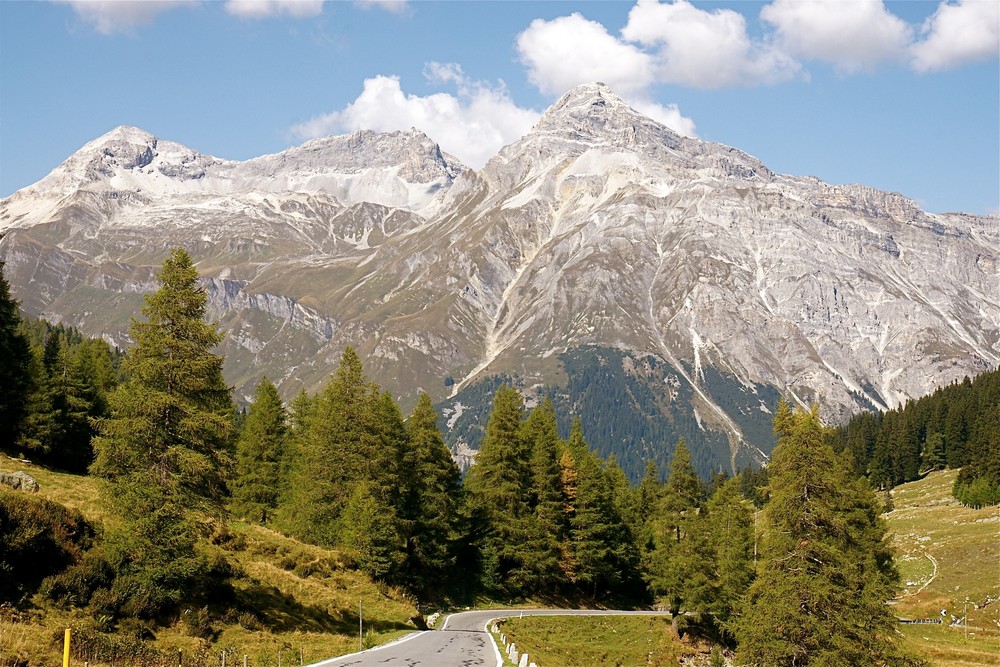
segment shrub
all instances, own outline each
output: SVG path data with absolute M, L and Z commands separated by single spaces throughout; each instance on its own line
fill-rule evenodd
M 0 602 L 18 603 L 23 597 L 33 594 L 45 578 L 63 570 L 77 561 L 93 541 L 94 531 L 79 512 L 42 498 L 32 497 L 15 492 L 0 491 Z
M 960 476 L 954 485 L 953 494 L 957 500 L 967 506 L 977 508 L 1000 504 L 1000 485 L 991 484 L 987 478 L 981 477 L 965 483 Z

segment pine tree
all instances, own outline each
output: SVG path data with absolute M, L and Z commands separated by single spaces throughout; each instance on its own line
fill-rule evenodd
M 276 388 L 265 376 L 258 385 L 237 443 L 237 474 L 233 487 L 233 509 L 236 514 L 253 521 L 266 524 L 277 508 L 281 486 L 281 463 L 284 457 L 287 434 L 287 414 Z
M 364 374 L 361 362 L 353 348 L 347 347 L 342 355 L 339 367 L 321 392 L 308 402 L 308 408 L 302 412 L 303 424 L 295 427 L 291 445 L 295 453 L 289 472 L 288 493 L 279 511 L 279 522 L 290 534 L 313 543 L 332 546 L 338 542 L 339 518 L 351 497 L 352 483 L 371 479 L 370 475 L 376 465 L 375 457 L 378 435 L 374 426 L 380 395 L 377 387 L 369 383 Z M 376 484 L 370 489 L 371 494 L 381 495 L 381 485 Z M 293 424 L 300 413 L 295 410 Z
M 12 453 L 16 453 L 13 446 L 18 439 L 22 422 L 25 416 L 27 396 L 31 381 L 30 367 L 32 357 L 28 338 L 18 329 L 21 322 L 18 303 L 11 295 L 9 285 L 4 274 L 5 263 L 0 260 L 0 447 Z
M 406 476 L 412 480 L 410 495 L 406 501 L 406 515 L 411 523 L 406 536 L 406 570 L 409 581 L 421 591 L 440 589 L 444 583 L 453 578 L 456 560 L 457 544 L 462 532 L 462 494 L 460 472 L 444 442 L 437 424 L 437 415 L 427 394 L 421 391 L 416 405 L 406 424 L 409 441 L 413 454 L 412 466 Z
M 708 546 L 705 523 L 698 514 L 704 487 L 694 470 L 685 442 L 682 438 L 677 444 L 671 464 L 668 478 L 651 524 L 652 538 L 652 549 L 647 550 L 645 559 L 647 576 L 652 591 L 668 600 L 671 612 L 676 615 L 684 605 L 701 604 L 710 595 L 703 590 L 706 585 L 707 567 L 703 561 Z
M 895 617 L 886 603 L 893 595 L 897 581 L 886 531 L 874 493 L 860 480 L 853 480 L 826 443 L 817 408 L 793 413 L 783 404 L 774 421 L 778 443 L 769 466 L 772 497 L 764 510 L 765 524 L 759 573 L 743 602 L 742 614 L 731 625 L 739 644 L 739 660 L 748 665 L 905 665 L 907 657 L 899 650 Z
M 524 439 L 521 427 L 522 397 L 515 388 L 502 384 L 496 391 L 483 442 L 474 464 L 468 472 L 466 483 L 474 509 L 483 525 L 479 538 L 481 546 L 483 583 L 489 588 L 500 589 L 510 584 L 509 589 L 516 589 L 516 584 L 507 581 L 509 573 L 525 566 L 525 561 L 532 557 L 522 548 L 528 538 L 528 517 L 531 511 L 528 500 L 532 483 L 530 459 L 532 447 Z
M 146 297 L 145 322 L 133 319 L 130 332 L 136 343 L 124 363 L 128 379 L 109 396 L 110 416 L 99 425 L 99 436 L 94 439 L 95 458 L 91 472 L 107 481 L 102 493 L 114 518 L 104 547 L 118 574 L 115 584 L 118 614 L 155 617 L 203 588 L 196 583 L 210 571 L 207 561 L 193 550 L 198 531 L 189 511 L 194 509 L 219 513 L 226 489 L 225 476 L 231 465 L 233 410 L 229 391 L 222 377 L 222 359 L 211 351 L 222 340 L 214 325 L 204 322 L 206 295 L 197 283 L 197 273 L 186 251 L 172 250 L 158 276 L 160 289 Z
M 523 550 L 530 556 L 523 560 L 523 567 L 513 572 L 511 576 L 515 583 L 526 590 L 545 591 L 554 591 L 563 579 L 562 564 L 567 528 L 563 506 L 561 475 L 559 464 L 559 443 L 554 406 L 548 397 L 543 402 L 533 409 L 524 423 L 522 436 L 530 450 L 531 483 L 529 497 L 530 515 L 525 518 L 528 538 Z
M 722 622 L 726 620 L 737 610 L 738 601 L 746 592 L 753 579 L 753 507 L 740 493 L 739 480 L 734 478 L 729 480 L 719 487 L 709 500 L 706 506 L 712 550 L 713 579 L 716 584 L 714 597 L 708 606 Z

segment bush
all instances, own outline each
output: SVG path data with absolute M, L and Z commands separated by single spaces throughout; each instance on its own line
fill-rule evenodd
M 79 512 L 47 500 L 14 492 L 0 491 L 0 602 L 18 603 L 21 599 L 34 593 L 45 578 L 62 571 L 80 559 L 83 553 L 93 543 L 94 531 Z
M 977 508 L 1000 504 L 1000 485 L 991 484 L 987 478 L 981 477 L 965 483 L 960 476 L 956 481 L 953 490 L 954 497 L 960 502 L 969 507 Z
M 85 553 L 80 561 L 59 574 L 48 577 L 42 583 L 39 590 L 44 597 L 54 602 L 69 606 L 83 607 L 89 604 L 95 592 L 102 588 L 110 588 L 115 578 L 115 572 L 98 547 Z

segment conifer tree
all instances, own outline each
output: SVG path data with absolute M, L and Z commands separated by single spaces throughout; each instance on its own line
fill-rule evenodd
M 411 522 L 406 538 L 406 559 L 405 570 L 410 581 L 423 591 L 439 588 L 444 581 L 452 578 L 456 557 L 456 544 L 462 530 L 462 494 L 460 472 L 444 442 L 437 424 L 437 415 L 427 394 L 421 391 L 416 405 L 406 424 L 409 441 L 413 454 L 412 466 L 404 475 L 412 480 L 410 496 L 406 501 L 407 515 Z
M 340 518 L 339 536 L 341 544 L 353 554 L 361 570 L 374 579 L 392 582 L 396 580 L 406 556 L 400 538 L 395 510 L 381 501 L 366 479 L 351 484 L 352 492 Z
M 531 510 L 528 500 L 532 482 L 530 459 L 531 447 L 524 439 L 521 427 L 522 397 L 515 388 L 502 384 L 496 391 L 483 442 L 474 464 L 468 472 L 466 483 L 474 509 L 483 524 L 480 538 L 483 582 L 488 588 L 500 589 L 507 585 L 509 573 L 525 566 L 525 560 L 531 557 L 522 548 L 528 537 L 527 518 Z
M 704 558 L 707 547 L 706 524 L 698 514 L 704 488 L 693 467 L 685 442 L 682 438 L 678 443 L 671 463 L 669 475 L 653 521 L 653 549 L 646 554 L 646 570 L 651 589 L 655 594 L 663 596 L 669 601 L 671 613 L 678 614 L 685 602 L 701 604 L 709 595 L 702 590 L 707 585 Z
M 570 537 L 575 567 L 573 582 L 596 599 L 604 592 L 633 593 L 638 580 L 639 555 L 632 533 L 615 505 L 614 491 L 611 478 L 602 467 L 596 455 L 589 451 L 581 457 L 578 467 L 577 497 L 570 525 Z
M 0 446 L 10 452 L 15 453 L 13 445 L 17 441 L 26 411 L 26 402 L 31 380 L 30 367 L 32 357 L 28 338 L 18 329 L 21 322 L 18 303 L 11 295 L 9 285 L 4 274 L 5 263 L 0 260 Z
M 233 498 L 233 509 L 236 514 L 252 521 L 267 524 L 278 504 L 281 485 L 281 463 L 285 455 L 285 446 L 287 435 L 287 414 L 276 387 L 264 376 L 257 387 L 237 443 L 237 476 L 234 481 Z
M 769 466 L 771 497 L 764 510 L 765 522 L 759 574 L 743 601 L 742 614 L 731 624 L 739 644 L 739 660 L 746 665 L 900 665 L 908 662 L 898 645 L 897 621 L 886 603 L 893 595 L 897 581 L 885 528 L 874 493 L 862 480 L 853 480 L 826 443 L 817 409 L 793 413 L 783 401 L 773 422 L 779 441 Z
M 96 456 L 91 471 L 108 482 L 102 491 L 112 515 L 118 519 L 109 528 L 105 549 L 118 575 L 114 584 L 117 614 L 155 617 L 201 588 L 195 583 L 209 571 L 208 563 L 193 550 L 198 531 L 189 511 L 219 512 L 226 489 L 225 476 L 230 468 L 233 409 L 230 393 L 222 378 L 222 358 L 211 351 L 221 340 L 215 325 L 204 322 L 206 294 L 197 283 L 197 272 L 185 250 L 172 250 L 158 275 L 159 289 L 146 297 L 145 322 L 133 319 L 130 332 L 135 344 L 124 364 L 128 379 L 109 396 L 109 417 L 102 421 L 94 445 Z
M 717 616 L 719 620 L 726 621 L 737 609 L 738 601 L 746 593 L 753 578 L 753 508 L 740 492 L 738 479 L 733 478 L 721 485 L 707 502 L 708 532 L 712 545 L 713 580 L 716 587 L 713 597 L 708 606 Z
M 281 525 L 292 535 L 317 544 L 331 546 L 337 543 L 340 517 L 352 493 L 352 483 L 368 479 L 368 474 L 375 465 L 373 460 L 378 436 L 374 427 L 376 406 L 380 401 L 378 389 L 367 381 L 359 358 L 353 348 L 347 346 L 341 358 L 340 365 L 322 391 L 308 402 L 308 409 L 304 410 L 302 427 L 296 427 L 292 445 L 296 453 L 289 470 L 288 495 L 279 512 Z M 373 487 L 370 492 L 377 496 L 382 489 Z
M 567 528 L 563 508 L 561 473 L 559 465 L 559 442 L 554 405 L 547 396 L 543 402 L 533 409 L 523 425 L 523 437 L 530 449 L 531 483 L 529 501 L 532 513 L 526 517 L 528 541 L 523 547 L 528 557 L 523 560 L 523 567 L 512 574 L 512 579 L 527 590 L 553 591 L 563 579 L 562 567 L 563 551 Z
M 230 392 L 222 376 L 222 357 L 212 352 L 222 339 L 214 324 L 205 323 L 206 294 L 197 283 L 198 275 L 189 255 L 182 249 L 174 249 L 157 277 L 161 287 L 147 298 L 143 311 L 146 321 L 132 320 L 130 333 L 136 344 L 124 362 L 128 380 L 109 397 L 111 416 L 101 424 L 99 437 L 94 441 L 97 456 L 91 472 L 110 481 L 126 483 L 152 483 L 164 489 L 175 503 L 185 508 L 218 509 L 226 492 L 225 478 L 232 462 L 233 408 Z
M 48 334 L 40 357 L 33 365 L 33 381 L 28 400 L 28 414 L 24 420 L 19 447 L 37 460 L 60 469 L 84 473 L 92 460 L 91 439 L 94 433 L 89 419 L 95 415 L 95 407 L 90 398 L 90 393 L 69 351 L 60 341 L 59 335 L 54 331 Z

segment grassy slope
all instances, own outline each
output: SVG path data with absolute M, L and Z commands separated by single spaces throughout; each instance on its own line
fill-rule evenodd
M 408 619 L 417 611 L 398 591 L 374 583 L 358 571 L 343 568 L 338 552 L 307 545 L 260 526 L 233 523 L 220 547 L 242 574 L 233 582 L 240 608 L 254 609 L 248 630 L 237 622 L 214 622 L 215 635 L 208 643 L 186 633 L 184 623 L 157 630 L 157 643 L 161 648 L 180 649 L 188 656 L 200 650 L 217 656 L 224 648 L 239 659 L 247 653 L 250 665 L 276 665 L 278 650 L 283 649 L 283 665 L 297 664 L 301 647 L 306 664 L 358 649 L 358 602 L 364 600 L 365 628 L 375 633 L 366 637 L 366 643 L 379 643 L 414 629 Z M 29 623 L 14 623 L 0 617 L 0 666 L 9 654 L 29 655 L 32 664 L 60 664 L 60 643 L 53 640 L 67 626 L 87 619 L 82 610 L 65 610 L 46 605 L 40 599 Z M 40 483 L 39 495 L 81 511 L 89 519 L 96 522 L 103 518 L 96 481 L 92 478 L 53 472 L 0 455 L 0 471 L 24 470 Z
M 625 667 L 652 665 L 677 666 L 682 656 L 690 656 L 699 652 L 694 646 L 676 639 L 671 627 L 671 619 L 664 617 L 625 616 L 529 617 L 507 619 L 501 623 L 501 630 L 518 648 L 521 653 L 527 652 L 531 660 L 545 667 L 581 665 L 593 666 L 614 665 Z
M 940 625 L 902 625 L 905 643 L 936 667 L 981 667 L 1000 664 L 1000 601 L 988 602 L 1000 598 L 1000 507 L 974 510 L 961 506 L 950 494 L 957 471 L 947 471 L 930 474 L 925 479 L 900 486 L 893 491 L 895 510 L 887 515 L 897 553 L 897 563 L 904 587 L 894 606 L 898 617 L 919 619 L 939 617 L 941 609 L 947 610 L 947 621 L 962 617 L 967 597 L 969 627 L 967 638 L 964 626 Z M 533 617 L 508 621 L 502 630 L 544 667 L 592 664 L 677 664 L 669 655 L 669 642 L 659 649 L 656 642 L 669 640 L 670 633 L 651 619 L 564 617 Z M 661 662 L 646 663 L 646 654 L 663 650 Z
M 896 603 L 897 615 L 904 618 L 939 618 L 942 608 L 946 611 L 945 622 L 962 618 L 966 599 L 968 603 L 969 637 L 965 638 L 964 628 L 932 625 L 905 626 L 904 630 L 908 643 L 939 667 L 967 667 L 1000 664 L 1000 589 L 1000 507 L 977 510 L 967 508 L 956 502 L 950 493 L 957 471 L 934 472 L 921 480 L 899 486 L 893 492 L 894 511 L 887 515 L 897 553 L 897 564 L 905 588 Z

